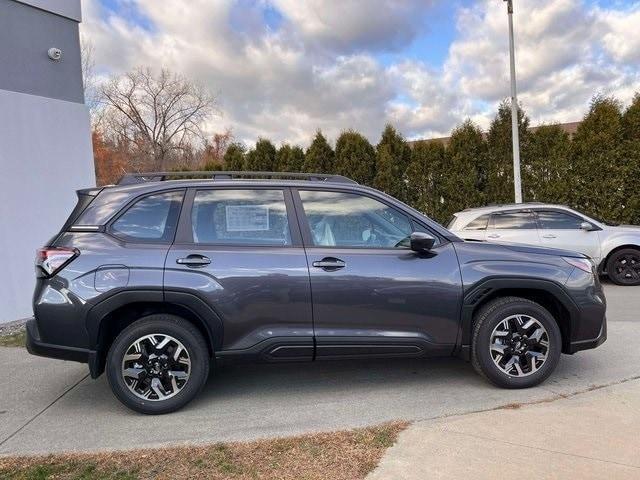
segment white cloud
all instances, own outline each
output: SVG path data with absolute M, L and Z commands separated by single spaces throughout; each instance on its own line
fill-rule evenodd
M 424 26 L 424 13 L 430 8 L 433 1 L 395 0 L 272 0 L 273 3 L 289 21 L 292 27 L 300 32 L 303 37 L 313 45 L 323 48 L 334 49 L 344 53 L 362 49 L 395 50 L 410 43 Z
M 223 118 L 213 119 L 209 128 L 212 132 L 230 126 L 239 138 L 252 143 L 260 135 L 279 141 L 307 143 L 318 127 L 334 138 L 343 128 L 357 128 L 375 142 L 385 122 L 392 121 L 410 138 L 444 135 L 468 116 L 486 128 L 498 102 L 509 94 L 507 24 L 503 2 L 488 0 L 457 10 L 457 33 L 442 66 L 431 66 L 413 59 L 382 65 L 377 54 L 394 50 L 394 58 L 418 36 L 432 1 L 388 0 L 371 1 L 269 0 L 236 3 L 230 0 L 122 0 L 127 8 L 148 19 L 149 27 L 105 10 L 94 0 L 84 0 L 83 32 L 94 43 L 98 71 L 118 73 L 140 65 L 163 66 L 199 81 L 219 96 Z M 593 93 L 612 93 L 627 102 L 640 87 L 640 38 L 635 31 L 640 23 L 640 7 L 591 7 L 579 0 L 517 1 L 515 17 L 519 97 L 534 122 L 571 121 L 581 118 Z M 275 7 L 283 17 L 279 29 L 270 29 L 262 20 L 262 8 Z
M 624 102 L 630 102 L 634 91 L 640 89 L 640 71 L 637 64 L 629 61 L 640 57 L 639 48 L 623 46 L 623 36 L 632 37 L 631 45 L 640 41 L 633 31 L 634 19 L 640 15 L 640 6 L 629 12 L 588 7 L 581 0 L 542 0 L 516 3 L 515 24 L 517 76 L 519 99 L 534 123 L 566 122 L 578 120 L 583 116 L 593 95 L 599 93 L 615 95 Z M 442 71 L 412 75 L 406 71 L 402 75 L 412 100 L 412 109 L 398 108 L 407 119 L 403 123 L 413 136 L 427 136 L 447 131 L 467 115 L 486 128 L 500 101 L 509 96 L 508 43 L 508 26 L 505 6 L 492 0 L 485 0 L 473 6 L 459 10 L 457 22 L 457 37 L 451 45 Z M 430 88 L 423 88 L 423 93 L 417 93 L 426 80 Z
M 614 59 L 621 62 L 635 63 L 635 68 L 640 62 L 640 34 L 636 31 L 640 25 L 640 3 L 634 7 L 626 11 L 607 10 L 599 9 L 597 12 L 605 32 L 603 39 L 604 48 L 611 54 Z

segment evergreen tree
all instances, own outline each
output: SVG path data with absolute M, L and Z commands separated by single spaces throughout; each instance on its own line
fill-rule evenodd
M 640 93 L 636 93 L 631 104 L 624 113 L 622 120 L 623 135 L 625 140 L 640 140 Z
M 631 104 L 624 113 L 622 118 L 623 138 L 623 143 L 621 147 L 621 156 L 626 172 L 626 180 L 623 186 L 623 196 L 625 200 L 625 209 L 623 215 L 617 219 L 625 223 L 636 224 L 640 224 L 640 190 L 637 185 L 637 179 L 640 179 L 640 94 L 637 92 Z
M 511 116 L 511 109 L 510 102 L 504 100 L 499 106 L 497 115 L 492 122 L 487 137 L 488 142 L 486 200 L 489 203 L 508 203 L 514 200 L 513 160 Z M 522 110 L 518 107 L 518 124 L 521 158 L 521 166 L 526 165 L 526 155 L 529 136 L 529 120 Z
M 411 152 L 410 148 L 405 140 L 392 126 L 388 124 L 383 131 L 381 139 L 376 148 L 376 174 L 374 178 L 374 187 L 387 193 L 403 201 L 407 200 L 406 170 L 411 160 Z
M 274 171 L 276 168 L 276 148 L 268 139 L 260 138 L 256 143 L 256 147 L 247 153 L 246 160 L 246 169 L 250 171 Z
M 276 158 L 277 167 L 279 171 L 288 172 L 301 172 L 304 161 L 304 153 L 301 147 L 297 146 L 291 146 L 287 144 L 283 144 L 278 150 Z
M 209 160 L 204 164 L 202 169 L 205 171 L 219 171 L 224 170 L 224 164 L 221 162 L 213 160 Z
M 625 217 L 624 213 L 626 202 L 623 185 L 631 179 L 627 177 L 629 164 L 622 161 L 622 146 L 623 134 L 621 105 L 616 99 L 609 97 L 595 97 L 592 102 L 589 111 L 578 128 L 572 142 L 572 175 L 573 181 L 572 204 L 586 213 L 602 218 L 616 221 Z
M 336 155 L 334 172 L 338 174 L 346 176 L 364 185 L 372 185 L 375 174 L 376 153 L 374 148 L 364 136 L 357 132 L 350 130 L 341 133 L 336 143 Z
M 231 143 L 227 149 L 223 157 L 224 166 L 224 170 L 231 171 L 240 171 L 245 170 L 245 148 L 243 144 L 239 143 Z
M 407 200 L 410 205 L 439 222 L 445 222 L 447 218 L 443 211 L 442 192 L 442 177 L 447 160 L 447 153 L 443 143 L 439 141 L 420 141 L 413 144 L 411 151 L 411 160 L 406 172 L 408 182 L 408 191 Z
M 537 201 L 566 204 L 570 202 L 569 191 L 572 183 L 570 175 L 570 152 L 571 146 L 569 135 L 557 125 L 539 126 L 531 135 L 527 148 L 527 162 L 522 168 L 523 184 L 523 196 L 526 201 Z
M 483 205 L 484 201 L 484 190 L 486 186 L 487 168 L 486 162 L 487 158 L 487 145 L 482 130 L 470 120 L 467 120 L 453 130 L 448 145 L 448 158 L 442 174 L 441 186 L 443 202 L 443 221 L 447 220 L 455 213 L 466 208 Z
M 304 172 L 325 173 L 333 173 L 335 155 L 333 150 L 320 130 L 318 130 L 311 144 L 307 150 L 304 161 L 303 168 Z

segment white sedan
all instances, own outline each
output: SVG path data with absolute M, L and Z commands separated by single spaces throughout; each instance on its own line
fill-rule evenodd
M 467 209 L 454 215 L 447 228 L 463 239 L 496 242 L 509 242 L 551 247 L 580 252 L 590 256 L 598 267 L 599 273 L 606 273 L 613 282 L 620 285 L 640 285 L 640 226 L 613 225 L 587 216 L 566 206 L 540 203 L 524 203 Z

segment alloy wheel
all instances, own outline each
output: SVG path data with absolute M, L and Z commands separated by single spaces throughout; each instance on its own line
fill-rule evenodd
M 640 280 L 640 254 L 630 253 L 626 253 L 615 260 L 613 274 L 622 282 L 634 282 Z
M 494 328 L 490 338 L 490 355 L 495 365 L 504 373 L 513 377 L 523 377 L 531 375 L 540 369 L 546 361 L 549 351 L 549 336 L 547 331 L 540 321 L 529 315 L 524 314 L 510 315 L 503 320 Z
M 188 382 L 191 370 L 191 359 L 189 353 L 182 343 L 174 337 L 164 334 L 149 334 L 137 339 L 128 348 L 123 358 L 121 375 L 130 391 L 140 398 L 151 401 L 161 401 L 172 397 L 179 393 Z

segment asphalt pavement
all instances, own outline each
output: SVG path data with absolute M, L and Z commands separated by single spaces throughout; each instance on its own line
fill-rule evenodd
M 34 357 L 22 349 L 0 347 L 0 428 L 0 455 L 139 448 L 174 444 L 244 440 L 359 427 L 399 419 L 419 422 L 490 410 L 509 404 L 525 404 L 561 398 L 603 386 L 621 384 L 640 377 L 640 348 L 635 340 L 640 326 L 640 288 L 606 285 L 609 325 L 607 342 L 598 349 L 562 357 L 558 369 L 542 386 L 526 390 L 505 390 L 494 387 L 475 374 L 470 364 L 457 359 L 337 362 L 277 365 L 254 365 L 227 367 L 214 373 L 200 396 L 180 412 L 162 416 L 144 416 L 126 409 L 112 395 L 104 376 L 97 380 L 87 377 L 86 365 Z

